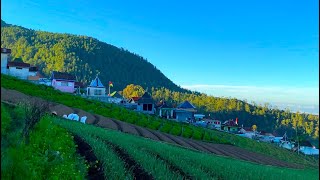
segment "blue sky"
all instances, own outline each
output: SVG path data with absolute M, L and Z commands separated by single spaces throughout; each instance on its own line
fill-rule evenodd
M 19 25 L 38 30 L 86 35 L 91 36 L 113 45 L 127 49 L 144 57 L 178 85 L 217 96 L 234 97 L 250 101 L 267 102 L 278 104 L 293 104 L 306 106 L 319 105 L 319 17 L 318 1 L 314 0 L 303 1 L 299 0 L 271 0 L 265 1 L 249 0 L 239 1 L 235 0 L 217 1 L 172 1 L 166 0 L 155 2 L 145 0 L 129 1 L 86 1 L 82 0 L 48 1 L 32 0 L 28 1 L 10 0 L 1 0 L 1 18 L 8 23 Z

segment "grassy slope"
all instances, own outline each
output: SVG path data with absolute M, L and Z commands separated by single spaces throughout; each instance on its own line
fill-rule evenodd
M 151 174 L 155 177 L 160 177 L 167 178 L 167 173 L 159 172 L 155 175 L 156 170 L 152 172 L 152 155 L 156 154 L 161 157 L 161 159 L 165 159 L 175 166 L 183 170 L 187 174 L 197 179 L 279 179 L 317 179 L 319 174 L 318 170 L 307 169 L 301 170 L 282 168 L 257 164 L 229 158 L 216 156 L 211 154 L 201 153 L 165 143 L 159 142 L 112 130 L 103 129 L 95 126 L 58 118 L 53 119 L 53 121 L 73 133 L 85 137 L 89 137 L 110 142 L 119 146 L 131 154 L 136 160 L 142 164 L 149 161 L 149 166 L 144 164 L 144 168 L 149 168 Z M 166 165 L 166 163 L 159 158 L 158 163 Z M 142 156 L 148 153 L 150 157 L 146 156 L 142 157 L 138 157 L 137 154 Z
M 282 160 L 289 162 L 302 164 L 308 167 L 313 167 L 318 166 L 318 163 L 313 159 L 292 153 L 286 150 L 267 143 L 257 142 L 250 139 L 241 137 L 231 134 L 201 128 L 187 125 L 192 132 L 181 134 L 181 129 L 184 125 L 170 121 L 164 120 L 154 117 L 136 113 L 115 105 L 98 102 L 85 99 L 79 97 L 54 90 L 50 87 L 42 85 L 37 85 L 5 75 L 1 75 L 1 86 L 5 88 L 16 90 L 29 95 L 36 96 L 55 102 L 57 102 L 68 106 L 77 108 L 94 113 L 124 121 L 144 127 L 170 133 L 176 135 L 180 135 L 193 138 L 193 139 L 209 141 L 215 143 L 224 143 L 231 144 L 252 151 L 260 153 Z
M 54 124 L 50 121 L 50 117 L 43 117 L 31 132 L 29 136 L 29 143 L 26 143 L 25 139 L 22 135 L 22 130 L 24 127 L 24 113 L 22 107 L 11 108 L 2 104 L 1 105 L 1 123 L 7 124 L 9 118 L 9 128 L 1 135 L 1 178 L 6 179 L 66 179 L 84 179 L 86 172 L 85 164 L 82 158 L 78 155 L 76 153 L 75 143 L 69 133 L 64 129 Z

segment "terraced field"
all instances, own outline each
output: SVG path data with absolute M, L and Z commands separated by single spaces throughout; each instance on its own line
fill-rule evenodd
M 199 141 L 194 140 L 172 135 L 158 131 L 140 127 L 138 126 L 114 119 L 103 117 L 103 116 L 91 113 L 75 108 L 71 108 L 64 105 L 55 103 L 49 102 L 50 110 L 52 111 L 56 111 L 60 117 L 64 114 L 76 113 L 82 116 L 87 116 L 88 118 L 86 123 L 105 128 L 109 129 L 116 130 L 138 136 L 151 139 L 156 141 L 160 141 L 186 148 L 191 150 L 204 152 L 206 153 L 213 154 L 235 158 L 260 164 L 292 168 L 303 168 L 303 166 L 297 164 L 286 162 L 270 157 L 257 153 L 253 152 L 237 147 L 230 145 L 220 144 L 216 144 Z M 46 101 L 40 98 L 29 96 L 14 90 L 4 89 L 6 88 L 1 88 L 1 100 L 7 102 L 16 104 L 20 102 L 37 101 Z

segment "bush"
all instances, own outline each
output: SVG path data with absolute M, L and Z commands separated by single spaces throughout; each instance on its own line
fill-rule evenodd
M 161 127 L 160 131 L 165 133 L 169 133 L 171 131 L 172 127 L 173 127 L 171 123 L 165 122 L 164 121 L 164 125 Z
M 174 125 L 170 132 L 170 134 L 178 136 L 181 135 L 181 126 L 175 125 Z
M 183 126 L 182 129 L 183 127 L 182 135 L 183 137 L 188 138 L 192 137 L 193 132 L 191 128 L 187 126 Z

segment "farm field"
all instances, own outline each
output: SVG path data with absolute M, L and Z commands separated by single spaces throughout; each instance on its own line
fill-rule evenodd
M 154 140 L 166 142 L 182 146 L 187 148 L 204 152 L 227 156 L 263 164 L 299 168 L 307 167 L 312 168 L 319 166 L 316 160 L 292 153 L 285 150 L 266 143 L 258 143 L 252 140 L 221 132 L 213 131 L 187 125 L 184 125 L 164 120 L 154 117 L 136 113 L 114 105 L 92 101 L 56 91 L 49 87 L 35 85 L 25 81 L 20 80 L 7 76 L 1 75 L 1 89 L 2 99 L 7 101 L 16 102 L 26 99 L 39 98 L 27 96 L 28 95 L 37 96 L 55 103 L 51 103 L 51 109 L 57 111 L 59 116 L 75 112 L 81 116 L 86 115 L 88 119 L 87 123 L 132 134 L 149 138 Z M 19 91 L 10 90 L 8 89 L 14 89 Z M 17 91 L 25 93 L 25 95 Z
M 28 116 L 28 111 L 25 104 L 21 104 L 17 106 L 12 106 L 1 104 L 2 142 L 2 151 L 1 170 L 3 179 L 19 179 L 23 178 L 32 179 L 108 179 L 301 179 L 305 178 L 312 179 L 316 179 L 318 175 L 319 171 L 314 169 L 295 169 L 289 168 L 263 165 L 205 153 L 185 148 L 175 145 L 163 142 L 156 141 L 110 129 L 101 128 L 93 125 L 83 124 L 79 122 L 64 119 L 42 113 L 39 117 L 39 121 L 35 122 L 33 128 L 29 128 L 30 136 L 26 137 L 19 141 L 21 133 L 24 134 L 25 127 L 31 127 L 24 125 Z M 37 115 L 36 110 L 31 108 L 32 115 Z

